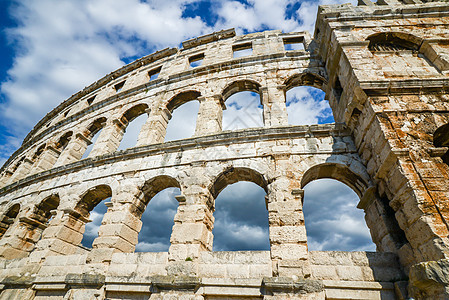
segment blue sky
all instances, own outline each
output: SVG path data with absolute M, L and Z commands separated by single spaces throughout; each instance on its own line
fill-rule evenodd
M 308 30 L 312 33 L 318 5 L 349 2 L 341 0 L 302 1 L 284 0 L 256 0 L 224 1 L 166 0 L 141 1 L 135 0 L 75 0 L 20 0 L 14 1 L 0 0 L 0 55 L 0 165 L 20 146 L 24 137 L 42 117 L 65 99 L 106 74 L 138 58 L 166 47 L 179 47 L 183 40 L 224 29 L 235 28 L 238 34 L 275 29 L 280 29 L 286 32 Z M 355 210 L 358 198 L 349 188 L 335 181 L 324 180 L 310 183 L 306 188 L 306 223 L 309 233 L 309 243 L 313 249 L 334 250 L 374 250 L 363 220 L 363 212 Z M 217 197 L 216 226 L 214 230 L 216 250 L 267 249 L 267 224 L 262 190 L 251 183 L 238 183 L 227 188 Z M 173 198 L 175 191 L 166 190 L 154 198 L 143 217 L 144 227 L 139 237 L 140 251 L 158 251 L 166 249 L 176 207 Z M 287 101 L 290 124 L 306 124 L 327 123 L 332 121 L 332 115 L 322 92 L 308 88 L 296 88 L 289 91 Z M 228 99 L 224 128 L 229 130 L 250 126 L 260 126 L 261 107 L 257 105 L 257 95 L 241 93 Z M 176 110 L 169 125 L 167 140 L 189 137 L 194 129 L 198 104 L 193 101 Z M 87 240 L 93 240 L 105 210 L 100 206 L 90 215 L 93 221 L 87 229 Z M 132 147 L 144 118 L 140 118 L 131 124 L 121 149 Z M 261 213 L 256 216 L 245 218 L 239 216 L 236 204 L 245 199 L 250 202 L 245 203 Z M 253 124 L 237 124 L 233 122 L 242 112 L 242 106 L 252 116 Z M 235 198 L 244 191 L 250 193 L 243 198 Z M 158 220 L 157 227 L 151 222 L 163 215 L 163 220 Z M 317 211 L 327 216 L 324 222 Z M 192 126 L 182 126 L 187 121 Z M 323 231 L 322 226 L 330 227 Z

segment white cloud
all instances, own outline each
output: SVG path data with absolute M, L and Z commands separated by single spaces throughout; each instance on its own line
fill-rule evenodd
M 237 1 L 224 1 L 217 11 L 221 18 L 217 26 L 219 27 L 226 28 L 235 27 L 237 32 L 242 33 L 243 30 L 250 31 L 255 31 L 262 30 L 266 28 L 280 29 L 285 32 L 296 31 L 299 29 L 299 22 L 293 19 L 287 19 L 285 17 L 287 5 L 294 3 L 296 1 L 288 0 L 249 0 L 247 5 Z
M 135 252 L 166 252 L 168 248 L 166 243 L 158 242 L 155 243 L 139 242 L 136 246 Z
M 260 104 L 260 97 L 256 93 L 250 92 L 241 92 L 233 95 L 228 98 L 225 103 L 226 105 L 226 110 L 223 111 L 223 130 L 232 130 L 248 128 L 255 127 L 263 127 L 263 110 Z
M 173 111 L 172 117 L 168 124 L 167 129 L 165 141 L 169 141 L 187 138 L 189 138 L 193 136 L 195 132 L 196 124 L 199 108 L 199 102 L 195 100 L 186 103 L 182 105 Z
M 177 46 L 182 40 L 211 31 L 199 18 L 182 18 L 183 6 L 189 1 L 175 1 L 143 3 L 137 0 L 97 1 L 55 1 L 46 0 L 40 1 L 22 0 L 13 13 L 20 26 L 8 30 L 9 36 L 15 43 L 17 51 L 13 66 L 8 72 L 8 79 L 1 84 L 1 91 L 6 97 L 8 101 L 0 106 L 4 123 L 8 122 L 16 135 L 22 137 L 44 115 L 63 100 L 101 77 L 105 74 L 124 65 L 123 58 L 144 55 L 168 46 Z
M 324 98 L 324 92 L 318 90 L 310 87 L 296 87 L 287 91 L 287 111 L 289 124 L 293 125 L 297 125 L 318 124 L 320 120 L 332 116 L 332 112 L 327 101 Z

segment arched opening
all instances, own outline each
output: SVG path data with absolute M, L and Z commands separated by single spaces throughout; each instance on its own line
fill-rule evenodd
M 35 207 L 33 211 L 29 216 L 29 218 L 24 219 L 23 222 L 27 224 L 28 230 L 26 241 L 32 244 L 32 247 L 30 244 L 30 251 L 35 244 L 41 239 L 43 231 L 48 227 L 50 222 L 53 218 L 55 211 L 58 207 L 60 202 L 60 197 L 56 194 L 47 197 L 37 205 Z
M 98 235 L 98 230 L 101 224 L 103 217 L 107 210 L 105 203 L 111 199 L 112 193 L 111 188 L 107 185 L 99 185 L 88 190 L 82 197 L 79 203 L 75 206 L 75 211 L 81 215 L 80 222 L 84 219 L 91 220 L 91 222 L 87 223 L 81 231 L 82 233 L 84 232 L 81 242 L 81 245 L 87 248 L 91 248 L 94 240 Z
M 52 211 L 56 210 L 59 205 L 60 201 L 60 199 L 58 195 L 51 195 L 43 200 L 39 205 L 37 205 L 32 216 L 32 217 L 38 221 L 42 224 L 46 226 L 48 225 L 52 218 Z
M 57 142 L 56 141 L 55 148 L 61 152 L 65 149 L 72 137 L 73 133 L 71 130 L 60 137 L 58 141 Z
M 333 179 L 317 179 L 307 184 L 304 188 L 304 198 L 303 209 L 308 242 L 308 247 L 309 251 L 313 250 L 328 251 L 376 251 L 376 245 L 372 242 L 370 232 L 364 220 L 364 214 L 363 210 L 356 208 L 360 198 L 351 188 L 343 183 Z
M 222 95 L 227 109 L 223 111 L 223 124 L 222 126 L 223 130 L 233 130 L 264 126 L 263 117 L 263 106 L 261 102 L 261 93 L 260 89 L 261 87 L 259 83 L 249 80 L 240 80 L 232 83 L 223 90 Z
M 308 73 L 296 74 L 285 81 L 286 91 L 286 103 L 289 125 L 302 125 L 321 124 L 334 123 L 332 111 L 327 100 L 325 100 L 325 94 L 322 89 L 325 82 L 324 78 Z
M 107 118 L 104 117 L 97 119 L 89 126 L 88 127 L 84 133 L 84 135 L 91 143 L 89 144 L 84 152 L 83 157 L 82 155 L 81 159 L 87 158 L 90 153 L 104 126 L 105 126 L 106 119 Z
M 261 174 L 253 170 L 246 168 L 230 168 L 221 174 L 216 180 L 210 190 L 215 200 L 215 210 L 214 214 L 215 220 L 213 232 L 214 237 L 213 248 L 214 251 L 224 251 L 257 250 L 262 251 L 270 249 L 268 222 L 268 212 L 266 207 L 265 198 L 267 190 L 267 182 Z
M 124 130 L 125 132 L 122 138 L 119 146 L 117 150 L 123 150 L 134 147 L 136 145 L 139 134 L 142 127 L 145 123 L 148 117 L 147 113 L 148 105 L 146 104 L 139 104 L 129 109 L 124 113 L 120 119 L 121 124 L 124 126 Z
M 435 147 L 449 147 L 449 124 L 445 124 L 437 129 L 434 134 L 433 137 L 433 142 Z M 441 157 L 444 163 L 448 164 L 449 166 L 449 151 L 448 149 Z
M 175 197 L 180 194 L 180 187 L 178 182 L 174 178 L 164 175 L 152 179 L 147 182 L 142 189 L 142 195 L 141 202 L 139 206 L 143 211 L 140 212 L 141 216 L 142 226 L 138 236 L 138 242 L 135 252 L 167 252 L 170 246 L 170 238 L 174 221 L 174 217 L 177 211 L 178 206 L 178 202 Z
M 418 51 L 420 46 L 423 40 L 411 34 L 400 32 L 380 32 L 382 33 L 377 33 L 370 36 L 367 39 L 369 42 L 368 48 L 372 51 L 392 51 L 409 50 Z
M 385 77 L 391 78 L 394 77 L 430 77 L 440 74 L 433 63 L 427 58 L 421 50 L 422 39 L 416 36 L 402 32 L 383 32 L 381 33 L 373 34 L 366 39 L 369 43 L 368 48 L 373 55 L 374 60 L 381 68 Z
M 171 118 L 166 129 L 165 142 L 187 138 L 189 138 L 194 135 L 199 108 L 199 101 L 197 100 L 201 95 L 201 93 L 194 91 L 187 91 L 178 94 L 171 99 L 167 104 L 167 108 L 171 114 Z
M 32 157 L 32 161 L 35 162 L 37 161 L 44 151 L 46 146 L 46 144 L 44 144 L 40 146 L 33 155 Z
M 375 250 L 376 246 L 371 241 L 371 236 L 364 219 L 365 214 L 361 209 L 357 210 L 358 204 L 370 186 L 367 178 L 355 172 L 346 165 L 334 163 L 323 163 L 311 167 L 303 176 L 301 182 L 301 187 L 305 189 L 303 207 L 306 228 L 308 235 L 309 250 L 339 250 L 343 251 L 370 250 Z M 385 228 L 386 234 L 390 234 L 390 228 Z M 383 224 L 378 225 L 375 230 L 379 230 Z
M 10 225 L 14 223 L 18 214 L 20 210 L 20 206 L 19 204 L 15 204 L 10 208 L 8 209 L 7 213 L 4 214 L 0 222 L 0 237 L 2 237 L 8 229 L 9 229 Z
M 16 171 L 23 162 L 25 158 L 25 156 L 24 156 L 20 158 L 14 165 L 11 169 L 10 171 L 13 173 Z

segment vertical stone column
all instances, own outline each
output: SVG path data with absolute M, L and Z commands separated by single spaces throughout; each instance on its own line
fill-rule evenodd
M 215 96 L 204 97 L 200 97 L 197 99 L 200 103 L 197 121 L 196 123 L 195 136 L 207 135 L 212 134 L 218 133 L 222 131 L 222 126 L 223 110 L 226 108 L 224 104 L 223 99 L 220 95 L 213 95 Z
M 41 236 L 42 231 L 46 228 L 45 224 L 40 223 L 39 221 L 29 216 L 22 216 L 24 217 L 19 217 L 18 221 L 10 227 L 6 234 L 4 235 L 0 241 L 0 257 L 6 259 L 12 259 L 26 257 L 34 248 L 36 243 Z
M 269 85 L 266 87 L 261 88 L 261 101 L 263 106 L 264 127 L 281 126 L 288 126 L 288 117 L 286 108 L 285 85 Z
M 13 174 L 11 171 L 7 170 L 5 170 L 0 179 L 0 186 L 2 186 L 7 185 L 10 181 L 10 179 Z
M 25 177 L 29 174 L 34 162 L 28 158 L 25 158 L 21 164 L 13 174 L 9 178 L 8 182 L 11 183 L 12 183 Z
M 288 157 L 276 157 L 276 168 L 277 172 L 275 180 L 268 187 L 268 193 L 267 198 L 269 217 L 269 234 L 274 276 L 287 277 L 296 276 L 306 278 L 310 277 L 311 273 L 308 257 L 307 240 L 302 204 L 304 192 L 299 187 L 299 180 L 288 176 L 289 165 L 290 163 Z
M 213 198 L 209 191 L 201 186 L 197 185 L 190 187 L 184 191 L 184 194 L 176 197 L 179 202 L 178 210 L 175 216 L 173 229 L 170 241 L 171 245 L 169 249 L 169 260 L 174 261 L 184 261 L 188 258 L 195 260 L 200 256 L 201 251 L 212 251 L 213 236 L 212 232 L 214 220 L 213 213 Z
M 116 119 L 106 125 L 101 132 L 96 142 L 88 156 L 90 158 L 106 154 L 111 153 L 117 150 L 123 137 L 126 126 L 120 120 Z
M 89 220 L 76 211 L 70 208 L 66 208 L 53 212 L 53 218 L 50 222 L 47 228 L 43 231 L 41 240 L 38 241 L 35 249 L 30 256 L 33 261 L 38 261 L 42 258 L 51 255 L 68 255 L 76 253 L 81 250 L 79 246 L 82 240 L 85 227 L 85 225 Z
M 117 252 L 121 252 L 130 253 L 134 251 L 138 241 L 138 235 L 142 226 L 139 213 L 137 213 L 143 209 L 138 207 L 141 203 L 137 196 L 139 192 L 137 185 L 133 186 L 128 185 L 113 195 L 110 203 L 107 203 L 108 209 L 102 220 L 102 224 L 99 229 L 98 237 L 94 241 L 92 247 L 93 247 L 92 251 L 97 253 L 101 252 L 111 254 Z
M 136 146 L 140 146 L 161 143 L 163 143 L 165 138 L 168 123 L 172 116 L 170 111 L 166 108 L 159 108 L 148 111 L 149 115 L 147 121 L 142 127 L 138 139 Z
M 61 154 L 61 152 L 53 146 L 49 144 L 46 148 L 40 157 L 38 161 L 37 160 L 31 171 L 31 174 L 34 174 L 42 172 L 51 169 L 54 165 Z
M 71 139 L 67 146 L 59 157 L 55 164 L 55 167 L 62 166 L 70 163 L 75 162 L 81 159 L 88 146 L 92 143 L 89 138 L 85 137 L 83 134 L 79 133 L 75 137 Z

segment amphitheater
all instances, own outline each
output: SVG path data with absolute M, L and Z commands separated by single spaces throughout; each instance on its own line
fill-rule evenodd
M 314 33 L 270 31 L 237 36 L 233 28 L 182 42 L 182 48 L 164 49 L 137 60 L 100 79 L 63 102 L 40 121 L 0 170 L 0 299 L 432 299 L 449 299 L 449 3 L 414 0 L 359 0 L 359 5 L 320 6 Z M 376 252 L 309 251 L 302 209 L 303 186 L 319 178 L 332 178 L 347 184 L 361 198 L 357 207 L 364 210 L 366 223 L 377 248 Z M 254 182 L 265 190 L 269 222 L 270 251 L 212 252 L 215 198 L 226 186 L 240 181 Z M 134 253 L 143 212 L 154 195 L 170 186 L 181 189 L 168 252 Z M 323 90 L 333 112 L 336 124 L 301 126 L 288 126 L 285 93 L 296 86 L 312 86 Z M 259 93 L 263 110 L 264 127 L 230 131 L 222 131 L 222 116 L 228 97 L 243 90 Z M 194 137 L 164 143 L 167 125 L 174 110 L 192 99 L 200 102 Z M 91 250 L 80 245 L 90 213 L 99 202 L 110 197 L 108 208 Z M 144 113 L 148 117 L 140 132 L 137 146 L 123 151 L 116 151 L 129 123 Z M 93 136 L 102 129 L 87 159 L 82 158 Z M 252 48 L 252 55 L 234 59 L 233 52 Z M 302 44 L 305 50 L 288 50 L 286 45 L 294 43 Z M 201 65 L 192 67 L 190 63 L 199 61 Z

